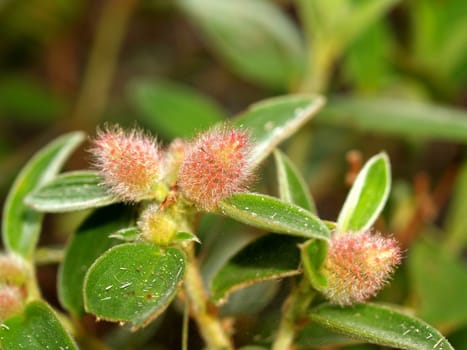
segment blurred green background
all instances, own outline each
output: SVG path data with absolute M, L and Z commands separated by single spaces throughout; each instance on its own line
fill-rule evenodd
M 137 125 L 151 130 L 163 143 L 177 136 L 190 137 L 207 126 L 241 112 L 252 103 L 268 97 L 291 93 L 323 93 L 329 102 L 314 120 L 282 147 L 303 172 L 322 218 L 335 221 L 352 177 L 366 158 L 383 149 L 388 152 L 393 166 L 393 187 L 390 202 L 376 228 L 398 238 L 406 251 L 405 260 L 393 283 L 379 298 L 402 304 L 445 333 L 457 349 L 467 349 L 467 175 L 465 146 L 467 139 L 467 2 L 462 0 L 217 0 L 0 0 L 0 192 L 3 201 L 15 175 L 33 153 L 53 137 L 70 130 L 83 130 L 92 135 L 97 126 L 107 122 L 117 122 L 130 127 Z M 83 215 L 62 215 L 48 218 L 43 243 L 62 243 L 76 226 Z M 51 301 L 55 298 L 53 267 L 43 267 L 39 272 Z M 89 155 L 81 149 L 67 166 L 73 169 L 88 168 Z M 302 348 L 313 348 L 313 341 L 303 337 Z M 352 346 L 355 350 L 373 348 Z

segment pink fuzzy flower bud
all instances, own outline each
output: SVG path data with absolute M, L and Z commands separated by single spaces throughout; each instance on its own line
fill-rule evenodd
M 21 287 L 16 286 L 4 285 L 0 285 L 0 321 L 20 313 L 23 310 L 25 301 L 25 294 Z
M 209 211 L 215 210 L 219 201 L 228 197 L 234 193 L 246 190 L 246 186 L 251 182 L 253 169 L 250 163 L 250 157 L 251 143 L 249 135 L 246 131 L 226 127 L 222 128 L 214 128 L 198 136 L 187 148 L 179 173 L 178 184 L 183 194 L 200 208 Z
M 94 165 L 103 177 L 103 184 L 110 187 L 112 193 L 118 196 L 123 200 L 131 202 L 153 197 L 156 188 L 161 176 L 161 168 L 162 154 L 159 147 L 154 139 L 137 130 L 133 130 L 126 133 L 119 127 L 113 127 L 106 130 L 98 132 L 96 139 L 94 140 L 92 149 L 90 150 L 94 158 Z
M 331 302 L 342 305 L 350 305 L 358 302 L 362 302 L 375 295 L 386 283 L 401 260 L 401 251 L 395 239 L 383 237 L 379 234 L 372 234 L 367 230 L 356 232 L 349 232 L 336 234 L 332 237 L 324 267 L 324 272 L 328 280 L 328 285 L 322 292 Z

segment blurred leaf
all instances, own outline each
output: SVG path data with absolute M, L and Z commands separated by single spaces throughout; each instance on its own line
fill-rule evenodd
M 391 183 L 391 173 L 389 160 L 386 153 L 379 153 L 368 160 L 357 176 L 341 210 L 337 222 L 337 229 L 339 232 L 350 231 L 357 231 L 370 228 L 379 216 L 385 205 L 390 191 Z
M 467 305 L 465 302 L 465 291 L 467 288 L 467 265 L 453 255 L 442 250 L 437 243 L 425 240 L 421 240 L 411 247 L 409 257 L 409 267 L 414 290 L 417 296 L 419 315 L 424 319 L 431 323 L 446 327 L 454 327 L 467 324 Z
M 60 323 L 57 317 L 50 307 L 44 301 L 35 301 L 28 304 L 22 314 L 8 319 L 2 322 L 0 329 L 0 344 L 3 350 L 12 350 L 25 349 L 32 350 L 55 349 L 67 349 L 69 350 L 78 349 L 75 343 Z
M 24 166 L 11 188 L 5 203 L 3 214 L 3 241 L 7 251 L 14 252 L 19 254 L 27 259 L 31 258 L 39 236 L 40 232 L 43 215 L 34 211 L 23 203 L 25 197 L 32 191 L 54 178 L 71 153 L 84 140 L 84 134 L 80 132 L 75 132 L 61 136 L 50 143 L 41 150 Z
M 359 90 L 364 93 L 381 93 L 381 90 L 387 89 L 393 81 L 395 73 L 390 58 L 393 53 L 394 47 L 394 39 L 387 23 L 383 21 L 378 21 L 365 30 L 352 45 L 348 48 L 343 65 L 343 72 L 347 80 Z
M 252 193 L 238 193 L 220 202 L 219 207 L 224 215 L 251 226 L 277 233 L 293 235 L 302 237 L 323 239 L 327 240 L 330 236 L 329 230 L 317 217 L 302 208 L 295 205 L 283 202 L 276 198 L 264 195 Z
M 8 121 L 15 121 L 13 122 L 24 121 L 30 123 L 45 123 L 50 122 L 57 118 L 65 109 L 65 103 L 58 96 L 54 95 L 43 86 L 31 80 L 24 79 L 17 77 L 1 80 L 0 83 L 0 117 Z
M 165 310 L 174 297 L 179 283 L 183 275 L 185 264 L 185 257 L 182 251 L 177 248 L 162 249 L 152 244 L 142 243 L 126 243 L 112 248 L 97 259 L 87 272 L 84 285 L 84 302 L 86 311 L 90 312 L 102 319 L 117 322 L 130 322 L 135 329 L 145 326 Z
M 198 237 L 192 233 L 188 232 L 177 232 L 174 238 L 174 242 L 182 242 L 193 241 L 197 243 L 201 243 Z
M 280 280 L 267 280 L 262 282 L 258 282 L 234 291 L 228 295 L 228 299 L 226 303 L 221 305 L 219 309 L 219 313 L 220 317 L 244 316 L 257 314 L 266 308 L 274 299 L 279 289 L 280 284 Z
M 316 214 L 316 207 L 311 197 L 310 192 L 304 179 L 294 165 L 286 155 L 278 150 L 277 149 L 274 153 L 277 171 L 279 194 L 280 198 L 285 202 L 297 205 L 311 212 Z
M 417 60 L 424 65 L 436 70 L 436 72 L 456 78 L 454 73 L 459 66 L 467 61 L 467 6 L 465 1 L 461 0 L 452 0 L 445 3 L 440 3 L 436 1 L 430 1 L 418 0 L 410 3 L 411 8 L 409 12 L 413 28 L 412 35 L 413 50 Z
M 115 239 L 111 239 L 108 235 L 131 224 L 131 219 L 132 209 L 121 205 L 114 205 L 95 211 L 79 228 L 72 238 L 66 250 L 64 259 L 59 269 L 58 282 L 58 294 L 61 305 L 75 316 L 80 316 L 84 314 L 83 295 L 83 288 L 85 275 L 88 269 L 97 258 L 109 248 L 121 242 Z
M 262 281 L 277 279 L 298 274 L 300 273 L 299 264 L 300 263 L 298 245 L 302 240 L 295 238 L 269 234 L 258 239 L 246 246 L 230 259 L 215 275 L 211 283 L 211 291 L 213 300 L 220 303 L 224 302 L 228 295 L 234 291 Z
M 217 122 L 222 121 L 227 119 L 227 115 L 215 101 L 201 94 L 193 88 L 172 82 L 159 80 L 147 81 L 149 80 L 139 80 L 130 87 L 130 97 L 133 103 L 140 113 L 139 115 L 148 126 L 159 134 L 162 134 L 169 138 L 181 137 L 185 138 L 194 136 L 196 133 L 208 128 Z
M 456 182 L 451 201 L 450 200 L 449 210 L 446 216 L 445 226 L 446 238 L 444 244 L 445 248 L 456 257 L 467 245 L 467 216 L 464 214 L 467 213 L 467 160 L 464 161 L 459 171 Z
M 403 100 L 380 98 L 369 98 L 335 97 L 329 103 L 319 114 L 316 121 L 321 123 L 344 127 L 348 127 L 366 131 L 379 132 L 387 134 L 394 134 L 407 137 L 420 137 L 432 139 L 444 139 L 456 142 L 467 143 L 467 111 L 426 103 Z
M 351 307 L 344 308 L 340 306 L 327 304 L 323 304 L 311 310 L 309 315 L 312 322 L 336 332 L 356 339 L 365 341 L 376 344 L 409 350 L 434 350 L 432 349 L 454 350 L 447 340 L 435 329 L 423 321 L 399 312 L 395 309 L 385 306 L 367 303 L 369 304 L 358 304 Z
M 317 111 L 324 105 L 325 100 L 322 96 L 314 95 L 288 95 L 265 100 L 261 102 L 254 104 L 246 111 L 234 119 L 234 122 L 237 127 L 242 127 L 250 131 L 255 144 L 251 157 L 253 163 L 257 165 L 263 161 L 273 150 L 277 145 L 295 133 L 301 127 L 312 118 Z
M 305 275 L 308 279 L 311 284 L 316 290 L 321 291 L 327 286 L 327 279 L 321 270 L 327 255 L 328 247 L 327 242 L 322 240 L 311 239 L 300 246 L 301 254 L 301 258 Z
M 40 187 L 26 197 L 26 203 L 37 211 L 55 213 L 73 211 L 106 206 L 120 201 L 118 198 L 110 194 L 107 187 L 103 186 L 101 178 L 95 171 L 74 171 L 61 174 L 51 181 Z
M 305 348 L 307 349 L 311 347 L 315 348 L 316 347 L 344 345 L 352 344 L 357 342 L 359 342 L 355 340 L 344 335 L 339 334 L 335 333 L 330 330 L 315 323 L 309 322 L 304 328 L 300 329 L 297 335 L 296 340 L 299 349 Z M 344 348 L 347 350 L 353 350 L 353 348 Z
M 270 87 L 285 90 L 298 80 L 303 70 L 305 57 L 304 52 L 304 46 L 298 30 L 295 26 L 273 2 L 260 0 L 177 0 L 180 6 L 190 18 L 202 31 L 208 44 L 230 68 L 240 75 L 257 83 Z

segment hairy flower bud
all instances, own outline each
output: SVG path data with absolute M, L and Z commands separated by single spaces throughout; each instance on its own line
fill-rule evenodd
M 20 313 L 23 310 L 25 302 L 25 294 L 23 289 L 18 286 L 14 285 L 0 285 L 0 321 Z
M 251 140 L 247 131 L 225 127 L 223 128 L 214 128 L 200 135 L 190 144 L 185 152 L 185 156 L 180 168 L 178 182 L 180 188 L 184 195 L 202 209 L 209 211 L 215 210 L 219 201 L 228 197 L 234 193 L 244 191 L 251 180 L 253 171 L 250 161 Z
M 91 152 L 94 158 L 94 165 L 103 177 L 103 184 L 109 186 L 112 192 L 123 200 L 131 202 L 154 197 L 157 185 L 160 179 L 162 154 L 159 147 L 154 139 L 144 135 L 141 131 L 135 130 L 125 133 L 121 128 L 116 126 L 98 133 L 96 138 L 93 142 L 93 146 Z
M 177 218 L 173 217 L 171 210 L 165 210 L 158 205 L 152 204 L 142 212 L 137 224 L 141 232 L 141 237 L 145 240 L 160 245 L 165 246 L 171 243 L 177 232 L 178 227 Z
M 332 237 L 324 267 L 324 272 L 328 281 L 328 285 L 322 292 L 331 302 L 342 305 L 350 305 L 357 302 L 362 302 L 375 295 L 386 283 L 401 260 L 401 252 L 396 241 L 392 238 L 387 238 L 377 234 L 372 234 L 367 230 L 356 232 L 349 232 L 336 234 Z

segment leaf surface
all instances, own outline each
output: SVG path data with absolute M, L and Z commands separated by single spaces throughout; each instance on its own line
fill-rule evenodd
M 80 316 L 84 314 L 83 289 L 85 275 L 88 269 L 97 258 L 109 248 L 121 242 L 120 240 L 109 238 L 110 234 L 130 225 L 132 214 L 131 208 L 120 205 L 114 205 L 97 210 L 81 225 L 71 239 L 66 249 L 64 260 L 60 266 L 58 278 L 58 293 L 61 304 L 63 306 L 75 316 Z
M 311 310 L 309 314 L 311 321 L 332 330 L 337 333 L 343 334 L 357 339 L 380 345 L 409 350 L 454 350 L 447 340 L 434 328 L 423 321 L 414 317 L 409 316 L 398 311 L 394 308 L 369 303 L 367 304 L 360 304 L 344 308 L 335 305 L 323 304 Z
M 70 155 L 75 149 L 84 139 L 84 134 L 80 132 L 74 132 L 62 136 L 56 139 L 47 145 L 34 156 L 23 168 L 13 184 L 6 200 L 3 213 L 2 236 L 5 247 L 8 251 L 17 253 L 27 259 L 31 258 L 39 237 L 43 216 L 24 204 L 25 197 L 32 191 L 53 179 Z
M 330 235 L 328 228 L 322 223 L 320 219 L 304 209 L 295 205 L 287 203 L 270 196 L 252 193 L 238 193 L 220 202 L 219 206 L 223 214 L 240 222 L 259 228 L 273 232 L 310 238 L 329 239 Z
M 118 198 L 109 193 L 108 188 L 102 185 L 102 179 L 95 171 L 74 171 L 61 174 L 51 181 L 30 194 L 26 199 L 26 203 L 38 211 L 55 213 L 73 211 L 106 206 L 120 201 Z
M 32 350 L 57 349 L 78 350 L 78 348 L 70 336 L 63 327 L 55 314 L 50 307 L 45 302 L 39 301 L 33 301 L 27 305 L 24 311 L 21 315 L 15 316 L 8 319 L 3 322 L 0 328 L 0 344 L 3 350 L 12 350 L 25 349 Z
M 134 329 L 144 326 L 164 311 L 175 296 L 179 282 L 183 276 L 185 265 L 185 255 L 180 249 L 176 248 L 163 249 L 149 243 L 126 243 L 114 247 L 110 249 L 94 262 L 86 274 L 84 285 L 84 302 L 86 310 L 105 320 L 116 322 L 130 322 Z
M 263 161 L 273 150 L 277 145 L 295 133 L 301 127 L 312 118 L 315 114 L 324 104 L 325 100 L 322 96 L 316 95 L 291 95 L 268 99 L 252 105 L 248 110 L 232 120 L 235 125 L 250 131 L 255 145 L 253 149 L 251 158 L 253 165 L 257 165 Z
M 359 173 L 347 197 L 339 215 L 337 222 L 337 231 L 356 231 L 370 228 L 378 217 L 385 205 L 390 191 L 391 183 L 391 173 L 389 159 L 385 153 L 380 153 L 369 159 Z

